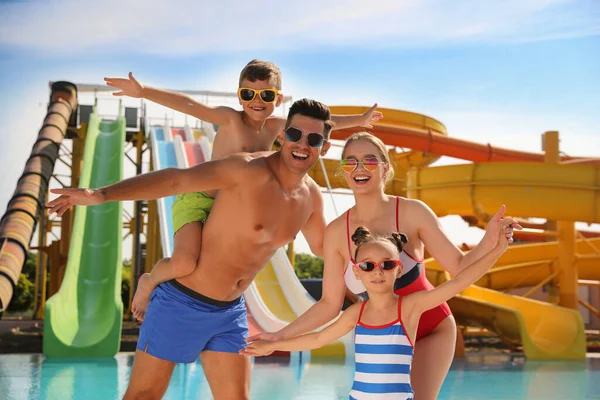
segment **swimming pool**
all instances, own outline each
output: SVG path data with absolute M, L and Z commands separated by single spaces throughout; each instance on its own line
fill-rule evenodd
M 600 399 L 600 358 L 592 358 L 579 362 L 542 362 L 524 361 L 522 357 L 512 357 L 504 355 L 469 355 L 466 359 L 456 359 L 440 393 L 439 400 L 520 399 L 560 400 Z M 6 400 L 53 399 L 97 400 L 120 399 L 125 391 L 133 359 L 133 354 L 123 353 L 112 359 L 47 359 L 42 355 L 0 355 L 0 399 Z M 299 399 L 347 399 L 353 376 L 352 364 L 340 359 L 314 359 L 303 362 L 296 357 L 289 359 L 260 359 L 254 362 L 251 398 L 258 400 Z M 165 399 L 211 399 L 210 392 L 199 362 L 193 364 L 177 366 Z

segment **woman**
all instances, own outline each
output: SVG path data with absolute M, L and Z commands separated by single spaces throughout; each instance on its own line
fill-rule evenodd
M 343 303 L 346 287 L 356 294 L 363 294 L 366 288 L 353 274 L 352 267 L 355 263 L 352 256 L 356 250 L 349 235 L 360 226 L 364 226 L 374 233 L 385 235 L 400 231 L 408 237 L 408 241 L 400 256 L 404 267 L 401 277 L 396 280 L 394 287 L 395 293 L 401 296 L 421 290 L 429 290 L 433 287 L 426 278 L 423 263 L 425 247 L 440 264 L 454 276 L 465 267 L 478 260 L 493 249 L 498 240 L 498 231 L 493 229 L 494 224 L 490 224 L 481 242 L 467 254 L 463 254 L 448 238 L 444 232 L 438 219 L 429 207 L 420 201 L 391 196 L 384 193 L 385 183 L 394 175 L 385 145 L 377 137 L 361 131 L 348 139 L 343 150 L 341 164 L 345 178 L 354 195 L 356 205 L 332 222 L 326 229 L 324 240 L 324 252 L 325 262 L 322 298 L 302 316 L 278 332 L 258 335 L 248 340 L 278 340 L 297 336 L 313 330 L 337 317 Z M 453 358 L 456 338 L 456 325 L 447 303 L 443 304 L 424 313 L 420 319 L 416 337 L 415 352 L 411 372 L 413 388 L 417 399 L 436 399 Z M 512 242 L 512 228 L 521 228 L 513 221 L 504 234 Z M 504 211 L 503 206 L 494 218 L 499 222 Z

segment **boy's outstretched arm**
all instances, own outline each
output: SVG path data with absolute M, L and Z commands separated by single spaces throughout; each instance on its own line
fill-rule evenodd
M 277 350 L 284 351 L 301 351 L 319 348 L 343 336 L 352 330 L 356 325 L 361 305 L 360 303 L 356 303 L 344 311 L 338 320 L 321 331 L 278 341 L 255 341 L 248 344 L 245 349 L 240 351 L 240 354 L 251 356 L 261 356 L 268 355 Z
M 189 115 L 210 123 L 221 125 L 227 125 L 237 112 L 231 108 L 222 106 L 212 107 L 204 104 L 184 94 L 145 86 L 139 83 L 130 71 L 128 78 L 104 78 L 105 82 L 108 86 L 114 87 L 120 90 L 119 92 L 114 92 L 113 95 L 118 96 L 127 96 L 137 98 L 144 98 L 169 108 Z
M 136 176 L 102 188 L 94 189 L 75 188 L 61 189 L 52 189 L 50 193 L 61 194 L 58 198 L 46 204 L 50 213 L 56 212 L 59 216 L 75 205 L 98 205 L 106 202 L 132 200 L 152 200 L 163 197 L 186 193 L 222 189 L 232 186 L 245 179 L 251 174 L 253 169 L 246 166 L 252 158 L 250 155 L 238 153 L 222 159 L 204 163 L 185 169 L 169 168 Z
M 337 114 L 331 115 L 331 119 L 334 123 L 333 130 L 350 128 L 355 127 L 363 127 L 369 129 L 373 129 L 372 123 L 376 122 L 382 118 L 383 118 L 383 114 L 376 110 L 378 104 L 374 104 L 369 110 L 362 114 L 346 115 L 339 115 Z M 286 118 L 282 117 L 274 117 L 271 119 L 278 124 L 276 129 L 285 129 Z
M 333 130 L 342 129 L 354 127 L 362 127 L 366 128 L 371 129 L 373 128 L 372 123 L 376 122 L 382 118 L 383 118 L 383 114 L 375 109 L 379 106 L 375 104 L 368 110 L 364 114 L 346 115 L 332 115 L 331 118 L 334 123 Z

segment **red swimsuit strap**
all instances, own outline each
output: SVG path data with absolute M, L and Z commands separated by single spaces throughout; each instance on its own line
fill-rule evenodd
M 352 258 L 351 243 L 351 239 L 349 227 L 349 211 L 350 211 L 349 209 L 346 213 L 346 222 L 347 238 L 349 254 L 349 257 L 350 261 L 354 264 L 355 263 L 353 257 Z
M 399 209 L 399 198 L 400 197 L 396 196 L 396 206 L 395 221 L 396 231 L 399 232 L 399 225 L 398 220 L 399 212 L 398 207 Z
M 366 300 L 362 302 L 358 317 L 357 324 L 359 324 L 363 313 L 364 308 L 368 300 Z

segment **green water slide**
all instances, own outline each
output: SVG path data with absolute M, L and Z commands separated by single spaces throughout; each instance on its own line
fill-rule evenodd
M 123 309 L 121 294 L 122 203 L 114 202 L 92 207 L 76 207 L 74 222 L 65 275 L 59 291 L 47 301 L 45 309 L 43 351 L 47 356 L 64 357 L 112 357 L 119 351 Z M 125 134 L 125 120 L 120 114 L 116 121 L 104 121 L 94 112 L 90 118 L 85 144 L 83 163 L 79 186 L 87 188 L 97 188 L 122 180 Z

